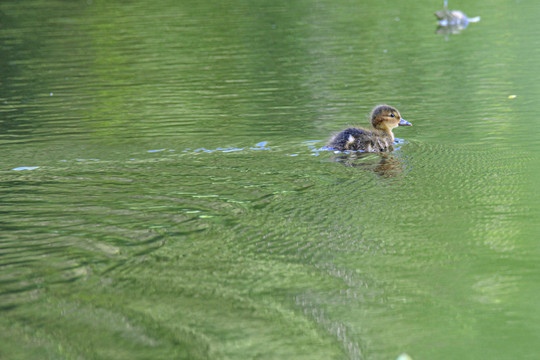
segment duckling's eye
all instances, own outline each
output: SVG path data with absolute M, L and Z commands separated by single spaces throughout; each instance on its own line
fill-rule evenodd
M 390 117 L 395 117 L 395 115 L 396 114 L 392 113 L 391 112 Z

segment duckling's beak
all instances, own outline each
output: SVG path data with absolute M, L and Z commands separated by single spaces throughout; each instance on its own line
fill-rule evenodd
M 401 117 L 399 124 L 397 125 L 402 126 L 412 126 L 412 124 L 404 119 L 402 118 Z

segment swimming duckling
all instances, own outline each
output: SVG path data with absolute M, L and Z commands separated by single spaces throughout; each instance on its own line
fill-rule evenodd
M 328 146 L 340 151 L 347 150 L 359 150 L 367 152 L 379 152 L 391 150 L 394 139 L 392 129 L 398 126 L 412 126 L 411 123 L 402 118 L 398 110 L 392 106 L 386 105 L 378 105 L 372 110 L 370 118 L 373 129 L 369 130 L 368 129 L 352 127 L 344 130 L 333 137 L 330 141 Z
M 439 25 L 442 27 L 447 27 L 456 28 L 457 30 L 461 30 L 466 28 L 470 22 L 479 22 L 481 17 L 468 18 L 463 12 L 456 10 L 449 10 L 447 4 L 447 0 L 444 0 L 444 9 L 436 12 L 435 11 L 435 15 L 438 19 Z

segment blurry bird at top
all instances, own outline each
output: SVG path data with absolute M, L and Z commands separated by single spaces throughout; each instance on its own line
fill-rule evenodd
M 435 15 L 438 19 L 438 24 L 437 33 L 445 35 L 450 34 L 455 34 L 459 33 L 467 27 L 469 23 L 480 22 L 480 17 L 469 18 L 462 12 L 458 10 L 448 10 L 448 1 L 444 0 L 444 9 L 436 12 L 435 11 Z

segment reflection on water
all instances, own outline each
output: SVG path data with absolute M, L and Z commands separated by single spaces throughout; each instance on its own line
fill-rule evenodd
M 534 300 L 540 294 L 536 265 L 538 258 L 538 123 L 531 113 L 539 93 L 536 2 L 468 2 L 466 11 L 482 15 L 482 22 L 448 43 L 433 33 L 433 5 L 378 1 L 352 2 L 165 1 L 161 3 L 100 1 L 73 2 L 9 1 L 0 2 L 0 141 L 4 155 L 0 160 L 0 358 L 12 359 L 252 359 L 395 359 L 405 351 L 415 359 L 537 358 L 540 310 Z M 363 115 L 376 104 L 389 102 L 403 110 L 414 125 L 390 153 L 337 153 L 324 146 L 334 130 L 366 122 Z
M 439 25 L 436 30 L 436 33 L 440 35 L 455 35 L 461 33 L 465 28 L 466 30 L 467 25 L 463 26 L 464 25 L 447 25 L 443 26 Z
M 404 171 L 403 162 L 399 160 L 396 156 L 390 153 L 382 153 L 374 155 L 367 153 L 350 153 L 352 154 L 342 155 L 337 157 L 338 161 L 349 167 L 355 167 L 366 170 L 369 170 L 383 177 L 394 177 L 399 175 Z

